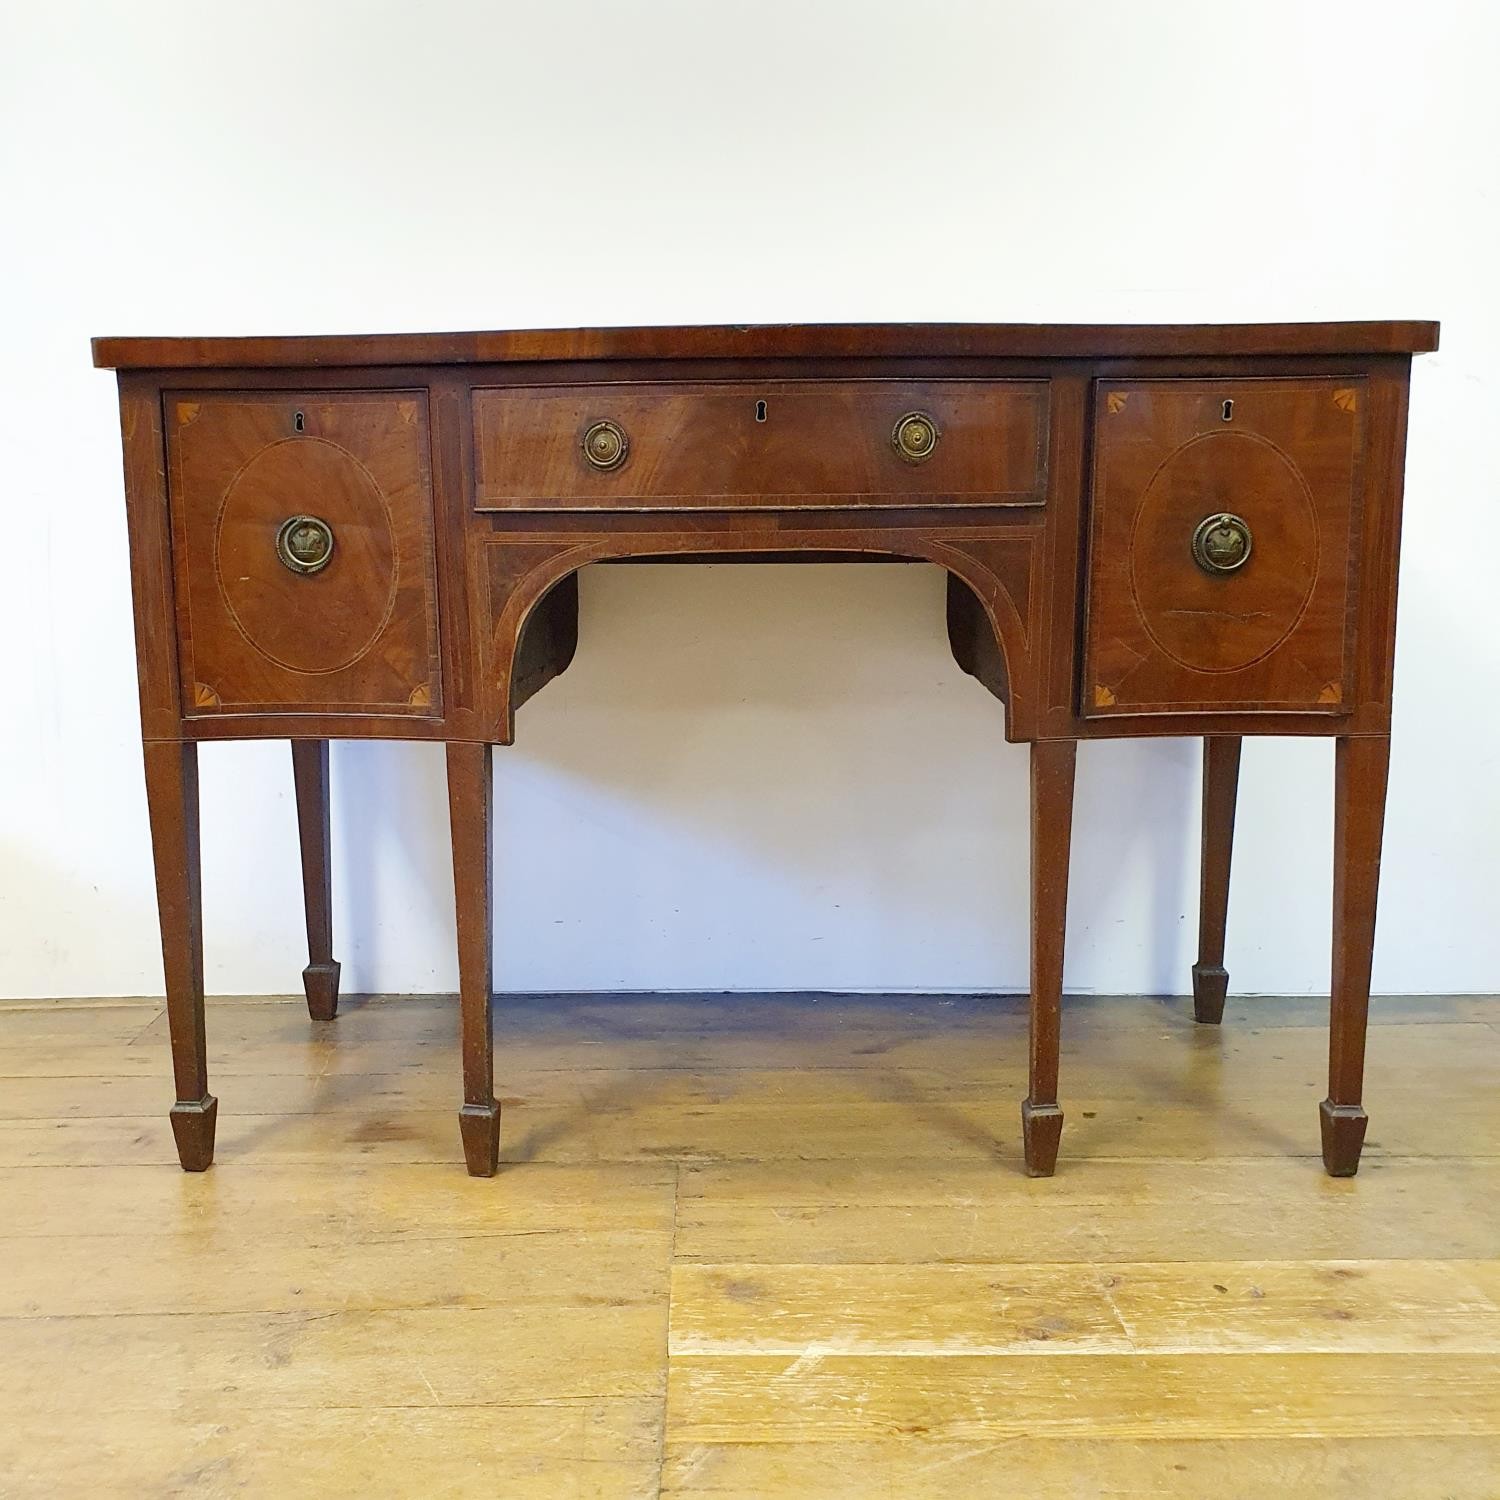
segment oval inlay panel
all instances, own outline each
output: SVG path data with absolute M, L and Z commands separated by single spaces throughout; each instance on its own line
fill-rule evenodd
M 1312 500 L 1301 474 L 1279 448 L 1256 435 L 1226 431 L 1196 437 L 1175 450 L 1153 475 L 1137 511 L 1129 548 L 1133 600 L 1146 631 L 1159 648 L 1179 664 L 1197 671 L 1230 673 L 1265 657 L 1292 633 L 1309 600 L 1318 571 L 1318 527 Z M 1191 557 L 1192 536 L 1201 519 L 1215 512 L 1230 512 L 1245 519 L 1253 537 L 1253 552 L 1242 569 L 1216 577 L 1204 572 Z
M 331 673 L 355 663 L 376 642 L 394 607 L 398 571 L 392 523 L 386 499 L 364 465 L 340 445 L 306 435 L 275 443 L 261 450 L 240 469 L 228 487 L 219 513 L 215 552 L 216 574 L 227 608 L 237 628 L 254 648 L 280 666 L 307 673 Z M 333 557 L 325 568 L 311 575 L 292 572 L 276 556 L 276 534 L 284 519 L 297 513 L 312 513 L 328 523 L 334 535 Z

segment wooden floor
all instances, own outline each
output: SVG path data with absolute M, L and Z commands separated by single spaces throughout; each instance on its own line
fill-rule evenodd
M 1115 1497 L 1500 1497 L 1500 1000 L 1382 1002 L 1372 1034 L 1366 1167 L 1354 1181 L 1327 1180 L 1315 1150 L 1326 1033 L 1321 1006 L 1295 1001 L 1231 1002 L 1223 1031 L 1194 1027 L 1185 1001 L 1070 1001 L 1062 1072 L 1067 1121 L 1056 1179 L 1026 1180 L 1017 1146 L 1026 1039 L 1019 1001 L 740 998 L 506 1001 L 497 1028 L 505 1119 L 502 1175 L 480 1182 L 463 1174 L 455 1114 L 458 1067 L 453 1003 L 418 998 L 351 1002 L 333 1024 L 312 1025 L 298 1001 L 214 1001 L 208 1023 L 220 1108 L 218 1165 L 203 1177 L 180 1174 L 170 1144 L 165 1019 L 154 1004 L 99 1002 L 0 1006 L 0 1496 L 235 1496 L 772 1497 Z

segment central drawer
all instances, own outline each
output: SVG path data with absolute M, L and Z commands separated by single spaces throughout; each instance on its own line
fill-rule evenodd
M 1048 382 L 1015 380 L 873 380 L 828 382 L 609 383 L 476 389 L 473 393 L 475 508 L 481 511 L 691 510 L 777 508 L 842 508 L 937 503 L 960 506 L 1041 505 L 1045 499 L 1048 414 Z

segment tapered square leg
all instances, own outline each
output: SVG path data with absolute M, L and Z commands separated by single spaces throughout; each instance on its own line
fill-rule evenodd
M 328 740 L 292 740 L 291 744 L 300 842 L 309 962 L 302 974 L 310 1017 L 322 1021 L 332 1020 L 337 1012 L 340 966 L 332 957 L 329 748 Z
M 144 746 L 145 775 L 159 913 L 164 977 L 176 1099 L 169 1116 L 182 1168 L 203 1172 L 213 1161 L 217 1100 L 209 1093 L 204 1015 L 197 747 L 189 742 L 148 741 Z
M 1195 1020 L 1207 1024 L 1221 1023 L 1229 978 L 1223 965 L 1234 826 L 1242 742 L 1240 737 L 1214 736 L 1204 740 L 1201 843 L 1199 957 L 1192 969 Z
M 1029 1093 L 1022 1109 L 1026 1169 L 1031 1176 L 1048 1176 L 1054 1172 L 1063 1119 L 1057 1098 L 1061 1011 L 1076 744 L 1071 741 L 1045 741 L 1031 745 L 1031 947 Z
M 459 1117 L 467 1167 L 471 1175 L 490 1176 L 497 1171 L 500 1109 L 493 1092 L 492 945 L 492 750 L 490 745 L 453 742 L 446 746 L 457 921 L 464 1100 Z
M 1332 979 L 1331 983 L 1329 1093 L 1320 1108 L 1323 1160 L 1329 1175 L 1344 1177 L 1356 1174 L 1368 1120 L 1361 1104 L 1380 863 L 1389 758 L 1389 740 L 1383 737 L 1339 738 L 1336 752 Z

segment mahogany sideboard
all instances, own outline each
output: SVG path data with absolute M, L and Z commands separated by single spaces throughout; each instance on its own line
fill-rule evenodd
M 947 629 L 957 663 L 1004 703 L 1007 739 L 1031 745 L 1030 1065 L 1022 1118 L 1027 1170 L 1053 1172 L 1063 1120 L 1058 1094 L 1059 1033 L 1075 753 L 1079 740 L 1150 734 L 1204 738 L 1200 944 L 1192 975 L 1196 1019 L 1219 1023 L 1228 981 L 1222 958 L 1241 737 L 1255 734 L 1332 736 L 1336 749 L 1330 1067 L 1321 1121 L 1323 1163 L 1334 1176 L 1356 1172 L 1366 1127 L 1362 1080 L 1387 768 L 1406 416 L 1411 356 L 1438 346 L 1433 322 L 1223 326 L 852 325 L 652 328 L 289 338 L 99 338 L 93 361 L 118 373 L 145 764 L 177 1099 L 170 1118 L 184 1169 L 211 1164 L 216 1116 L 205 1053 L 196 751 L 200 740 L 277 737 L 291 740 L 310 958 L 303 977 L 311 1016 L 332 1019 L 340 980 L 330 938 L 329 737 L 442 740 L 446 753 L 456 895 L 463 1071 L 462 1142 L 471 1174 L 497 1170 L 500 1110 L 492 1088 L 491 747 L 512 743 L 517 707 L 570 664 L 577 640 L 577 569 L 604 559 L 929 560 L 948 572 Z

